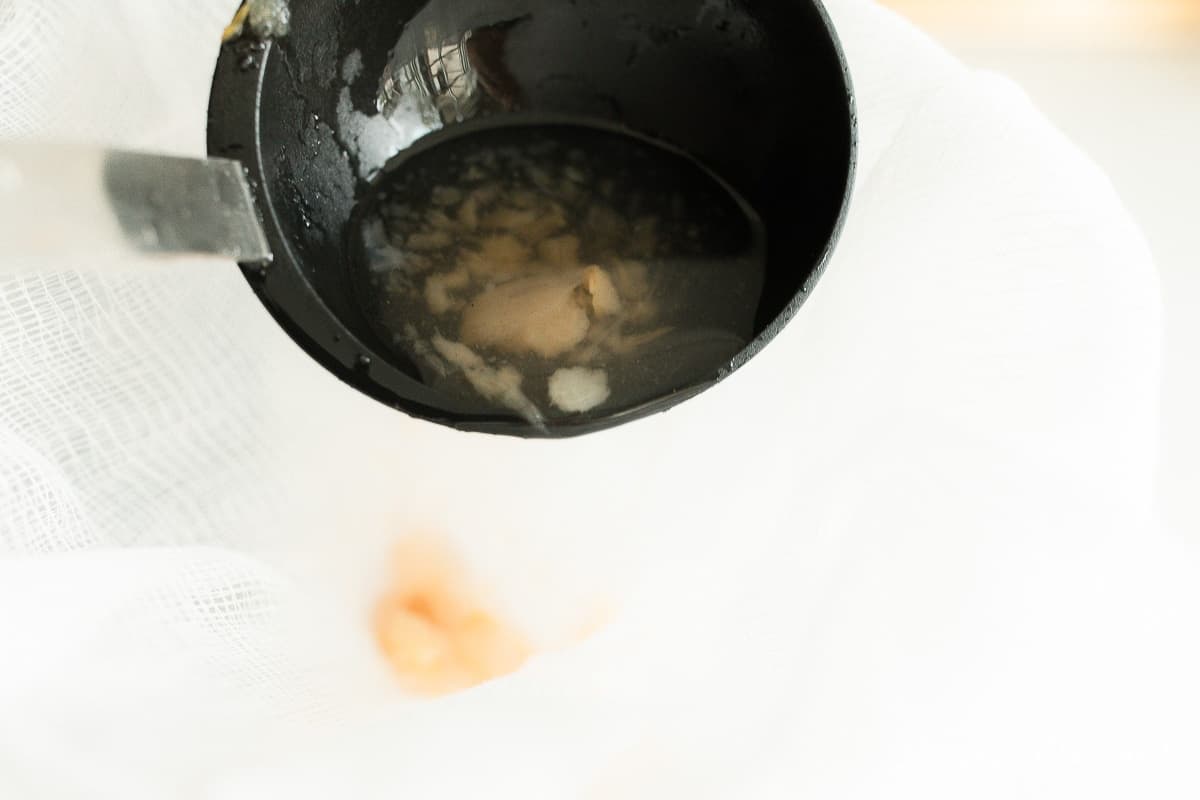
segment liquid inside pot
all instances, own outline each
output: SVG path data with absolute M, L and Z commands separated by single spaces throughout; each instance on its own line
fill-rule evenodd
M 351 278 L 359 302 L 378 337 L 407 363 L 416 364 L 421 381 L 487 415 L 518 416 L 537 428 L 591 414 L 611 415 L 713 380 L 751 340 L 765 273 L 766 241 L 763 223 L 742 198 L 692 158 L 643 138 L 587 124 L 510 124 L 460 134 L 412 154 L 386 171 L 355 212 L 356 257 Z

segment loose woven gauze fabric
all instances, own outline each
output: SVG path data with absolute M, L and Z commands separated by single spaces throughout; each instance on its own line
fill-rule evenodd
M 1198 793 L 1197 746 L 1196 557 L 1155 527 L 1154 480 L 1160 323 L 1155 272 L 1144 243 L 1105 177 L 1005 80 L 971 71 L 891 13 L 859 0 L 828 0 L 855 79 L 861 142 L 853 207 L 840 246 L 815 294 L 780 337 L 732 379 L 666 415 L 574 442 L 530 442 L 466 435 L 414 421 L 358 395 L 313 364 L 272 322 L 233 264 L 175 262 L 133 271 L 108 254 L 46 270 L 0 256 L 0 790 L 4 798 L 521 797 L 1184 797 Z M 201 156 L 212 66 L 236 0 L 0 0 L 0 137 L 73 140 Z M 440 700 L 407 696 L 374 648 L 370 607 L 385 587 L 389 548 L 407 536 L 435 537 L 462 557 L 495 612 L 529 637 L 538 654 L 516 675 Z

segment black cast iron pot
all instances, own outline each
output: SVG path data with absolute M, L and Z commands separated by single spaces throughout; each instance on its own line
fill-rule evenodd
M 350 385 L 407 414 L 464 430 L 523 436 L 571 436 L 605 429 L 673 407 L 727 377 L 764 347 L 799 310 L 827 264 L 847 211 L 856 156 L 856 119 L 848 72 L 828 15 L 814 0 L 291 0 L 291 27 L 284 37 L 262 41 L 247 37 L 223 45 L 209 102 L 209 155 L 241 160 L 246 166 L 275 260 L 268 266 L 243 264 L 247 279 L 270 312 L 304 350 Z M 368 188 L 354 149 L 337 122 L 349 71 L 369 77 L 352 83 L 348 99 L 357 113 L 376 115 L 380 81 L 403 37 L 415 54 L 413 77 L 440 107 L 444 129 L 505 115 L 564 115 L 622 128 L 686 151 L 732 186 L 754 207 L 766 226 L 768 254 L 764 289 L 752 343 L 697 384 L 618 415 L 579 418 L 540 431 L 514 416 L 476 414 L 423 385 L 412 366 L 378 339 L 355 300 L 350 277 L 349 223 L 357 202 Z M 480 102 L 457 97 L 443 62 L 448 46 L 478 63 L 477 81 L 488 89 Z

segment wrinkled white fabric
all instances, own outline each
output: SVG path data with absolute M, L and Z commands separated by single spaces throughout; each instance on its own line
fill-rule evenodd
M 777 341 L 733 379 L 667 415 L 578 441 L 537 443 L 463 435 L 408 419 L 345 388 L 304 356 L 270 320 L 233 265 L 170 264 L 147 276 L 70 263 L 49 277 L 0 261 L 0 798 L 527 797 L 531 798 L 1194 797 L 1200 789 L 1197 553 L 1158 530 L 1153 504 L 1160 321 L 1155 272 L 1144 243 L 1106 179 L 1006 81 L 968 70 L 892 14 L 859 0 L 829 0 L 857 83 L 862 145 L 854 207 L 835 259 L 808 305 Z M 0 136 L 62 137 L 202 155 L 208 90 L 220 32 L 237 0 L 0 0 Z M 543 653 L 516 675 L 439 701 L 405 698 L 374 650 L 366 621 L 391 543 L 414 532 L 450 539 L 490 591 L 495 607 L 540 643 Z M 608 624 L 580 642 L 599 612 Z

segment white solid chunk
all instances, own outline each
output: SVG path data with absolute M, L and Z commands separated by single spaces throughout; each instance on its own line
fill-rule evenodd
M 582 413 L 590 411 L 604 403 L 611 395 L 607 373 L 603 370 L 576 367 L 560 369 L 549 380 L 549 392 L 552 403 L 561 410 L 571 413 Z

